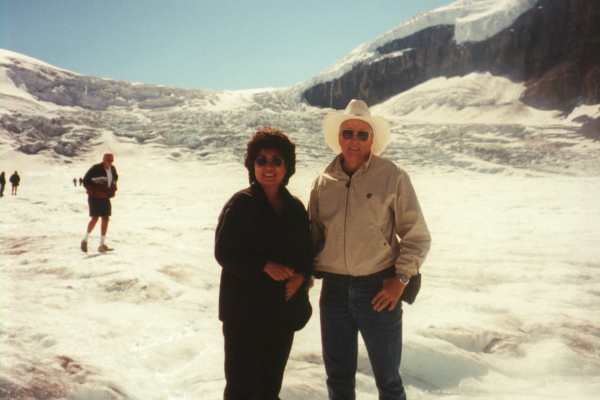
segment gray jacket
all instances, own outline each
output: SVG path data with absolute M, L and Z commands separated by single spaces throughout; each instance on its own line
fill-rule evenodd
M 315 260 L 315 271 L 327 272 L 355 276 L 369 275 L 394 266 L 397 273 L 410 277 L 418 272 L 429 250 L 431 238 L 415 193 L 407 173 L 388 160 L 372 155 L 368 161 L 350 177 L 342 168 L 339 155 L 315 181 L 310 195 L 309 210 L 312 237 L 317 253 Z

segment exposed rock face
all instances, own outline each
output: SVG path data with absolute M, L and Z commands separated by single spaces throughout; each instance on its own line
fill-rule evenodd
M 39 116 L 32 117 L 27 119 L 19 119 L 9 116 L 3 116 L 0 120 L 0 126 L 13 133 L 34 138 L 46 138 L 60 136 L 69 131 L 70 128 L 64 126 L 66 121 L 61 118 L 56 118 L 50 119 Z
M 600 141 L 600 117 L 595 119 L 590 119 L 581 126 L 580 131 L 584 136 Z
M 522 99 L 525 103 L 538 108 L 568 110 L 581 103 L 594 104 L 600 102 L 600 2 L 587 0 L 540 0 L 537 5 L 519 17 L 512 26 L 481 42 L 473 42 L 457 45 L 454 41 L 454 27 L 450 25 L 431 27 L 404 38 L 389 42 L 377 50 L 383 57 L 371 62 L 359 64 L 338 79 L 317 85 L 304 91 L 304 97 L 311 105 L 343 109 L 351 98 L 361 98 L 373 105 L 432 78 L 442 76 L 450 77 L 486 71 L 518 81 L 525 81 L 527 86 Z
M 63 117 L 49 118 L 38 116 L 29 117 L 21 114 L 12 116 L 8 115 L 0 116 L 0 130 L 4 130 L 14 139 L 18 146 L 17 149 L 27 154 L 36 154 L 41 151 L 51 149 L 58 154 L 70 157 L 77 155 L 87 149 L 90 140 L 98 136 L 98 133 L 90 131 L 83 131 L 81 128 L 73 129 L 71 125 L 76 125 L 79 121 L 71 121 Z
M 33 142 L 35 143 L 30 143 L 24 144 L 18 147 L 17 149 L 22 152 L 26 154 L 36 154 L 43 150 L 46 150 L 48 147 L 45 143 L 41 142 Z

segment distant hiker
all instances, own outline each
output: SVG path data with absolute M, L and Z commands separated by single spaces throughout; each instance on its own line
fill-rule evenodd
M 89 215 L 91 218 L 88 224 L 85 236 L 81 242 L 81 250 L 86 253 L 88 248 L 87 244 L 90 234 L 93 230 L 99 217 L 101 218 L 101 239 L 98 251 L 102 253 L 111 250 L 106 244 L 106 237 L 109 221 L 111 214 L 111 205 L 110 198 L 114 197 L 117 187 L 118 175 L 116 169 L 112 164 L 114 160 L 113 154 L 105 153 L 101 163 L 93 165 L 84 176 L 83 181 L 85 187 L 88 195 Z
M 75 178 L 73 178 L 73 183 L 76 188 L 77 185 L 77 179 Z
M 301 201 L 291 195 L 286 188 L 289 178 L 295 173 L 295 145 L 280 131 L 268 127 L 255 133 L 247 146 L 245 164 L 249 175 L 250 187 L 234 194 L 224 207 L 219 218 L 215 240 L 215 256 L 222 268 L 219 304 L 219 317 L 222 322 L 225 347 L 225 385 L 224 399 L 231 400 L 252 399 L 277 400 L 294 336 L 294 331 L 302 328 L 310 317 L 312 311 L 308 298 L 307 288 L 312 268 L 312 254 L 307 214 Z
M 11 194 L 13 195 L 17 195 L 17 191 L 18 187 L 20 184 L 21 179 L 17 171 L 15 171 L 11 176 L 9 179 L 10 182 L 12 186 L 11 189 Z
M 0 174 L 0 197 L 3 197 L 4 188 L 6 183 L 5 173 L 3 170 Z
M 82 186 L 83 184 L 83 178 L 80 177 L 79 180 L 79 186 Z
M 399 372 L 402 349 L 402 313 L 401 298 L 412 303 L 420 282 L 419 270 L 430 247 L 430 235 L 409 176 L 392 162 L 378 156 L 389 142 L 389 125 L 383 118 L 371 116 L 367 104 L 361 100 L 351 100 L 344 112 L 330 112 L 323 121 L 325 140 L 336 156 L 315 181 L 310 197 L 309 212 L 315 253 L 315 276 L 323 278 L 320 305 L 322 343 L 329 399 L 354 399 L 358 349 L 357 340 L 359 331 L 366 347 L 381 400 L 405 400 L 406 396 Z M 402 295 L 412 294 L 410 299 Z

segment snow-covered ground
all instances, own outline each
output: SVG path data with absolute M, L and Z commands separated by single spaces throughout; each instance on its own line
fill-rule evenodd
M 221 327 L 217 317 L 219 268 L 213 258 L 213 236 L 219 210 L 231 194 L 248 184 L 241 160 L 248 135 L 259 126 L 271 125 L 286 130 L 298 145 L 298 172 L 290 183 L 292 191 L 306 201 L 311 181 L 331 158 L 319 132 L 324 110 L 308 106 L 298 99 L 303 83 L 292 88 L 218 92 L 179 91 L 177 105 L 145 108 L 132 87 L 123 91 L 128 104 L 97 111 L 40 101 L 10 79 L 8 69 L 17 65 L 51 80 L 59 92 L 68 86 L 62 80 L 97 82 L 16 53 L 0 50 L 0 128 L 0 169 L 10 175 L 15 168 L 23 177 L 19 195 L 0 198 L 0 399 L 220 399 L 224 383 Z M 600 117 L 600 105 L 582 105 L 567 116 L 534 109 L 519 102 L 525 85 L 487 74 L 472 74 L 462 77 L 433 79 L 372 108 L 392 121 L 392 142 L 384 155 L 406 168 L 412 176 L 433 235 L 433 248 L 423 270 L 425 283 L 416 305 L 405 307 L 405 344 L 402 369 L 410 399 L 595 399 L 600 391 L 600 232 L 600 144 L 577 133 L 582 119 Z M 481 40 L 506 26 L 535 3 L 530 0 L 459 0 L 448 6 L 416 17 L 357 50 L 318 79 L 327 79 L 366 57 L 380 57 L 374 51 L 380 44 L 441 23 L 454 23 L 458 41 Z M 78 251 L 88 218 L 85 191 L 71 184 L 107 151 L 114 151 L 121 178 L 108 238 L 117 251 L 104 255 L 97 254 L 98 230 L 86 255 Z M 317 281 L 311 295 L 316 315 L 297 336 L 285 378 L 282 399 L 326 399 L 325 377 L 320 348 Z M 357 382 L 358 400 L 378 398 L 365 351 L 361 349 Z M 36 156 L 14 151 L 20 144 L 48 145 Z M 69 133 L 50 135 L 45 131 L 58 118 Z M 80 150 L 73 158 L 54 150 L 67 143 Z M 145 86 L 139 89 L 162 100 L 156 88 Z M 119 88 L 114 81 L 103 80 L 110 88 Z
M 0 198 L 0 398 L 25 398 L 86 400 L 107 399 L 220 399 L 224 385 L 221 325 L 217 318 L 219 268 L 213 257 L 213 236 L 218 214 L 227 197 L 247 184 L 244 166 L 225 157 L 222 163 L 202 161 L 185 152 L 175 161 L 158 145 L 139 146 L 108 135 L 94 153 L 64 165 L 42 155 L 25 156 L 0 143 L 0 171 L 18 169 L 23 179 L 19 195 Z M 410 399 L 595 399 L 600 391 L 600 232 L 600 178 L 593 176 L 570 177 L 518 170 L 508 174 L 486 174 L 415 164 L 409 159 L 403 163 L 411 175 L 433 235 L 433 248 L 425 265 L 423 290 L 414 306 L 405 306 L 405 335 L 402 371 Z M 117 249 L 107 255 L 97 255 L 98 230 L 91 241 L 88 256 L 78 250 L 88 217 L 85 191 L 71 184 L 108 148 L 115 152 L 121 187 L 114 201 L 108 243 Z M 321 358 L 317 303 L 320 281 L 310 293 L 316 313 L 306 328 L 297 335 L 286 373 L 282 397 L 287 400 L 326 399 L 325 375 Z M 312 179 L 330 158 L 302 153 L 297 174 L 289 183 L 292 191 L 306 201 Z M 365 352 L 361 348 L 357 381 L 358 400 L 378 398 Z M 396 158 L 393 146 L 388 156 Z M 307 139 L 291 136 L 301 143 Z

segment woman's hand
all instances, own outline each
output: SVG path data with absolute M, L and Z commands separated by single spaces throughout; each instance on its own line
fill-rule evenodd
M 285 300 L 287 301 L 294 296 L 294 295 L 298 290 L 304 282 L 305 279 L 304 276 L 296 273 L 294 273 L 292 277 L 288 279 L 285 286 L 286 292 L 285 296 Z
M 282 281 L 291 278 L 294 273 L 293 269 L 284 265 L 274 262 L 268 261 L 263 268 L 264 272 L 268 274 L 273 280 L 278 281 Z

